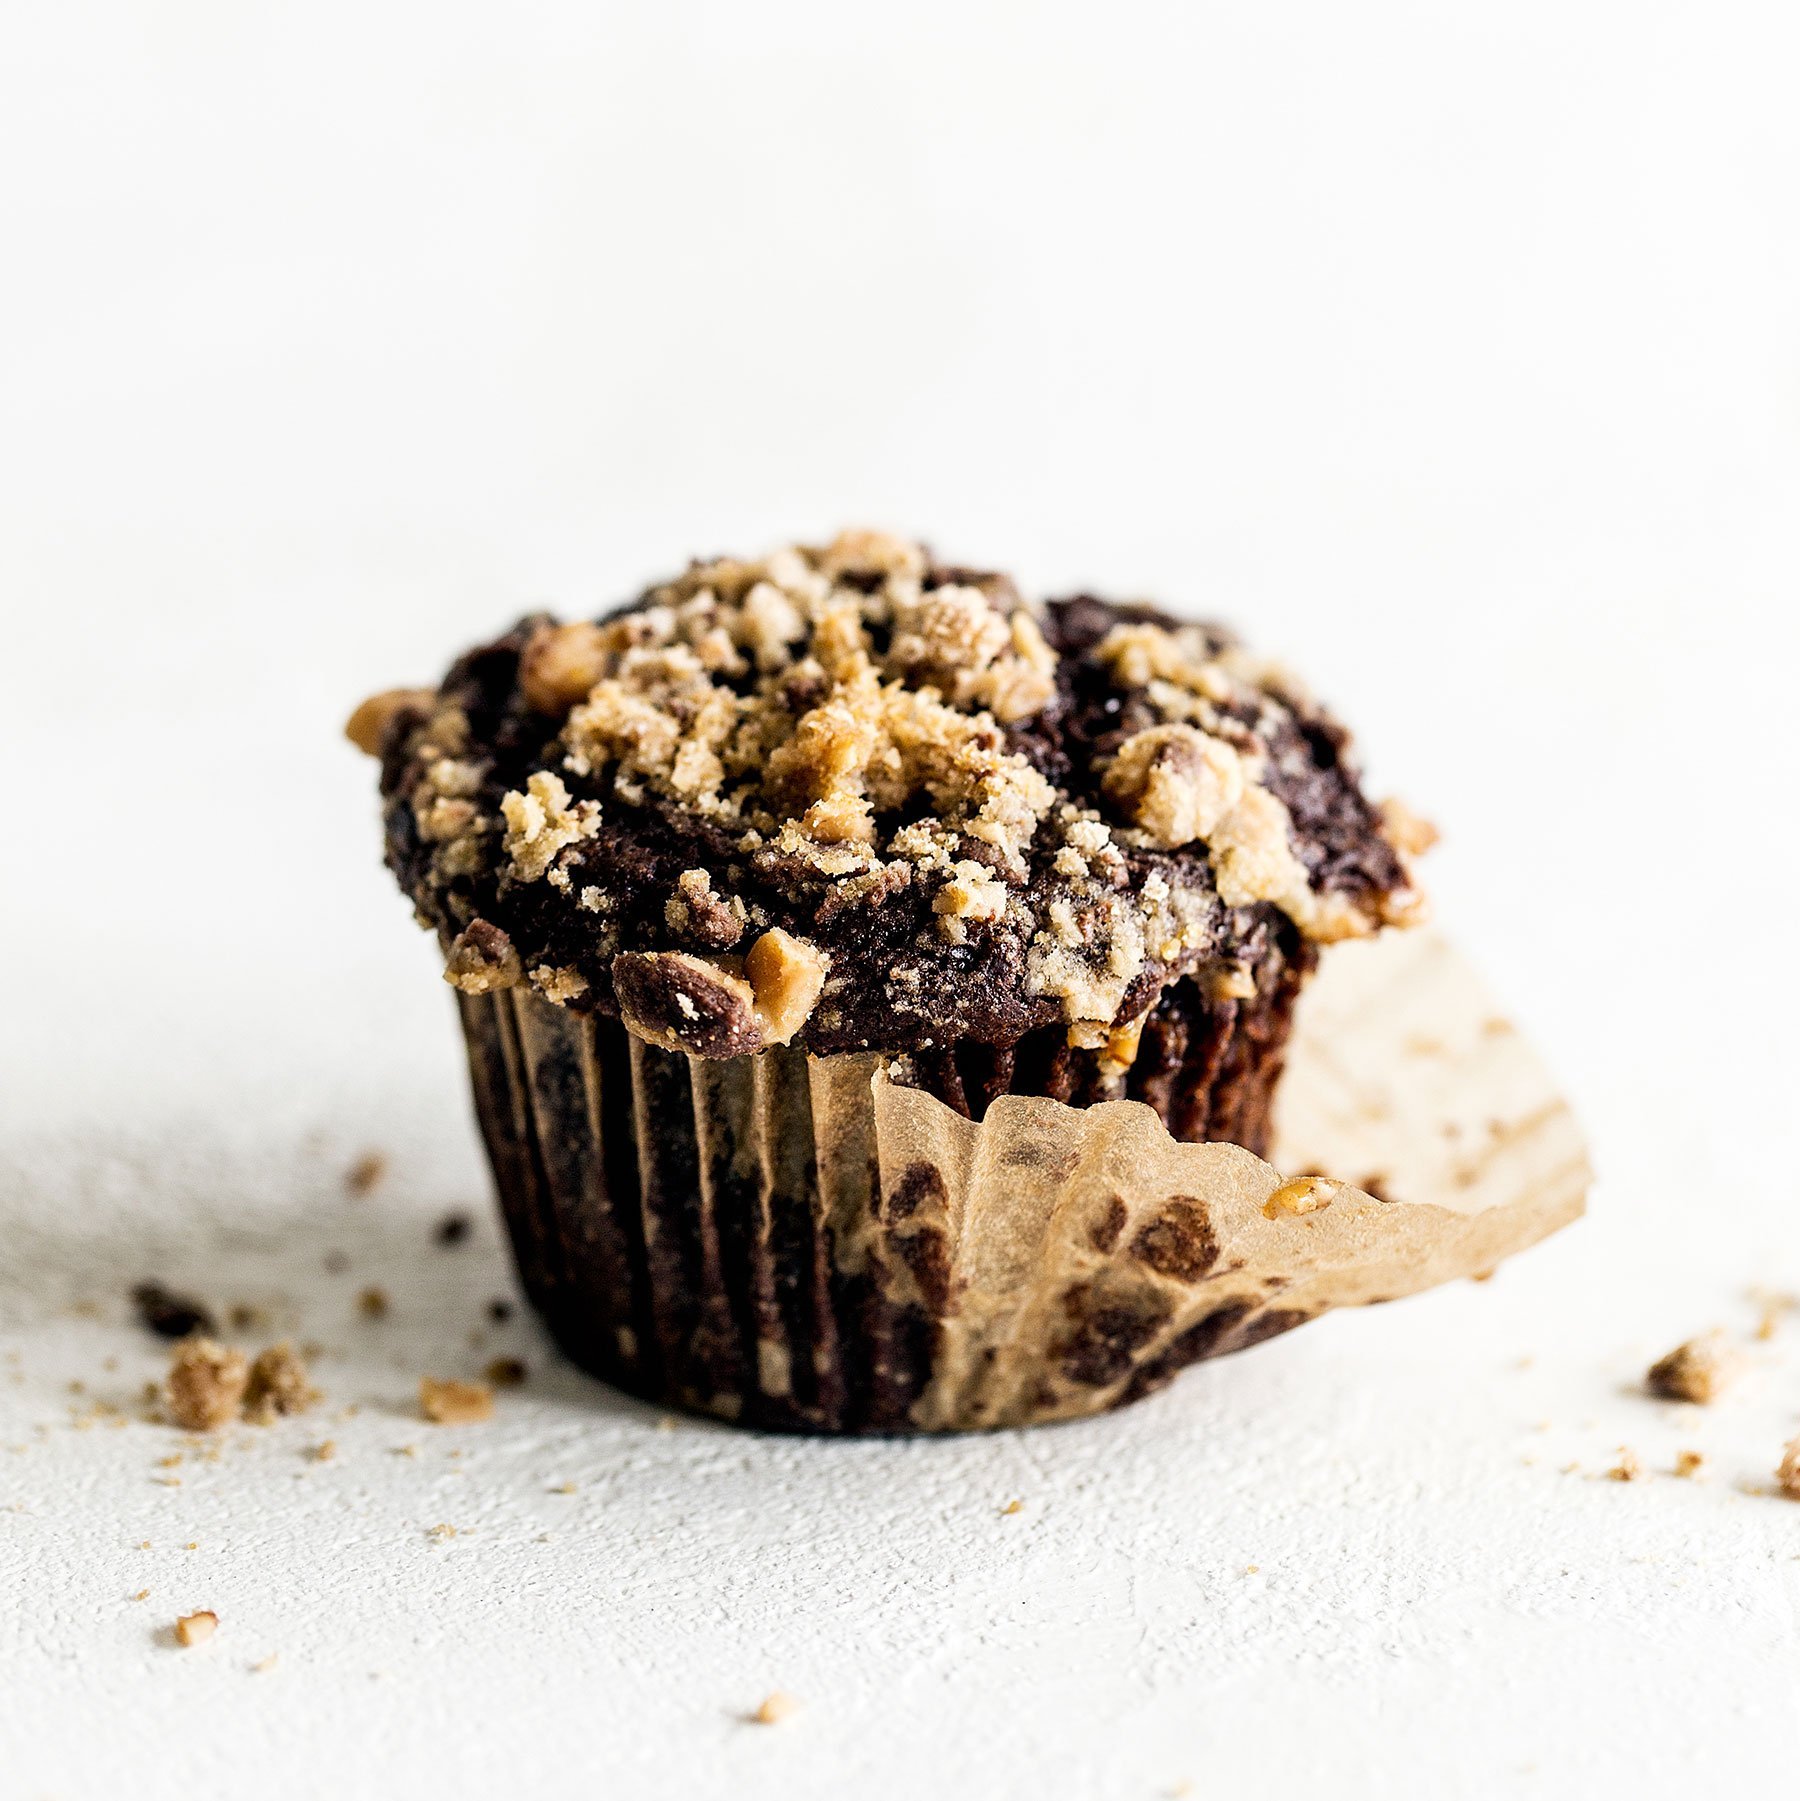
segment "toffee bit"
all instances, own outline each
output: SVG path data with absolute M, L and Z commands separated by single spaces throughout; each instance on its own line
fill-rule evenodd
M 171 1290 L 158 1281 L 149 1280 L 136 1284 L 129 1292 L 138 1320 L 147 1330 L 162 1338 L 177 1340 L 196 1335 L 211 1336 L 217 1329 L 214 1317 L 204 1302 Z
M 493 1394 L 488 1385 L 423 1377 L 419 1385 L 419 1401 L 422 1415 L 432 1423 L 450 1425 L 478 1423 L 491 1419 L 493 1412 Z
M 776 1690 L 767 1695 L 749 1718 L 750 1723 L 767 1726 L 779 1724 L 794 1716 L 799 1711 L 801 1704 L 797 1699 L 784 1691 Z

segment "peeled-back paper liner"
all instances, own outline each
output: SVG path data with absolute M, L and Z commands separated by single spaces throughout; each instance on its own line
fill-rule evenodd
M 1042 1097 L 1000 1096 L 976 1124 L 928 1094 L 891 1081 L 879 1056 L 807 1057 L 791 1050 L 713 1062 L 660 1051 L 610 1022 L 584 1019 L 521 990 L 462 1000 L 478 1106 L 528 1293 L 575 1360 L 637 1393 L 755 1425 L 830 1432 L 952 1431 L 1082 1417 L 1148 1394 L 1193 1360 L 1245 1347 L 1336 1307 L 1386 1300 L 1490 1269 L 1580 1215 L 1590 1174 L 1579 1126 L 1540 1063 L 1446 940 L 1416 931 L 1331 947 L 1302 1000 L 1278 1101 L 1274 1165 L 1235 1145 L 1177 1143 L 1150 1107 L 1122 1100 L 1076 1109 Z

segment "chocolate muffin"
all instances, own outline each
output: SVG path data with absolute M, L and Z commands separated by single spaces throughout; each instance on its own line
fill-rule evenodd
M 918 544 L 852 531 L 826 547 L 702 563 L 594 623 L 531 617 L 455 663 L 439 688 L 377 696 L 351 720 L 351 737 L 381 757 L 388 865 L 444 947 L 468 1042 L 476 1104 L 528 1294 L 574 1360 L 634 1393 L 762 1426 L 825 1431 L 915 1430 L 942 1317 L 957 1305 L 954 1244 L 922 1274 L 905 1195 L 880 1193 L 865 1100 L 874 1081 L 916 1087 L 974 1121 L 1005 1095 L 1148 1104 L 1178 1140 L 1223 1140 L 1262 1152 L 1294 1003 L 1323 943 L 1415 919 L 1411 823 L 1373 807 L 1359 785 L 1344 730 L 1288 677 L 1221 628 L 1084 596 L 1029 605 L 1004 575 L 938 564 Z

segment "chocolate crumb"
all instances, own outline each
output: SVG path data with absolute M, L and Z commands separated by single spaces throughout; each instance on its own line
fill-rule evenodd
M 520 1386 L 528 1379 L 528 1367 L 522 1360 L 515 1357 L 498 1357 L 489 1363 L 484 1372 L 487 1381 L 493 1388 L 507 1388 Z
M 179 1617 L 175 1622 L 174 1631 L 177 1640 L 182 1647 L 195 1647 L 211 1638 L 218 1628 L 218 1617 L 213 1610 L 201 1610 L 194 1613 Z
M 485 1422 L 493 1416 L 493 1392 L 487 1385 L 424 1377 L 419 1383 L 419 1401 L 424 1418 L 433 1423 L 451 1425 Z
M 208 1337 L 185 1339 L 175 1354 L 166 1382 L 165 1400 L 170 1420 L 188 1431 L 214 1431 L 235 1420 L 249 1381 L 251 1368 L 241 1352 L 223 1347 Z
M 495 1323 L 504 1324 L 512 1319 L 514 1311 L 513 1305 L 508 1299 L 496 1298 L 489 1302 L 487 1310 L 489 1318 Z
M 1646 1384 L 1653 1393 L 1669 1399 L 1706 1404 L 1717 1398 L 1741 1370 L 1741 1359 L 1726 1345 L 1722 1331 L 1714 1331 L 1685 1342 L 1654 1363 L 1647 1372 Z
M 210 1336 L 218 1330 L 213 1315 L 204 1303 L 194 1298 L 176 1293 L 154 1279 L 135 1284 L 130 1293 L 140 1323 L 157 1336 L 177 1340 L 195 1335 Z
M 380 1151 L 371 1150 L 358 1158 L 345 1173 L 344 1184 L 348 1193 L 355 1198 L 366 1197 L 378 1187 L 387 1173 L 389 1159 Z
M 434 1239 L 441 1247 L 452 1248 L 461 1244 L 469 1237 L 472 1229 L 472 1219 L 466 1212 L 453 1212 L 443 1217 L 434 1229 Z
M 775 1725 L 789 1719 L 799 1711 L 800 1703 L 795 1697 L 783 1691 L 777 1690 L 767 1695 L 753 1714 L 749 1716 L 750 1722 L 761 1725 Z

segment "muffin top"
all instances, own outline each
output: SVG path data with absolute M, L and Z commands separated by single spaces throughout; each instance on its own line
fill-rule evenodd
M 653 1043 L 723 1057 L 790 1042 L 820 1054 L 868 1048 L 896 1053 L 973 1039 L 999 1047 L 1054 1021 L 1090 1049 L 1131 1028 L 1169 982 L 1192 976 L 1219 998 L 1247 995 L 1273 938 L 1339 939 L 1414 920 L 1422 908 L 1406 864 L 1426 830 L 1401 809 L 1375 809 L 1361 790 L 1344 731 L 1277 667 L 1251 656 L 1227 630 L 1082 596 L 1032 606 L 1004 575 L 938 564 L 917 543 L 863 530 L 754 561 L 704 561 L 595 623 L 532 617 L 456 662 L 439 688 L 376 696 L 351 720 L 351 737 L 381 755 L 388 863 L 448 952 L 447 979 L 471 994 L 526 983 L 551 1002 L 619 1017 Z

